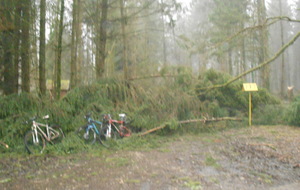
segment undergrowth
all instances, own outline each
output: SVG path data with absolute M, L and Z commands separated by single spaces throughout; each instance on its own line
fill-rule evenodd
M 299 118 L 300 112 L 300 96 L 297 96 L 291 103 L 286 112 L 285 113 L 285 119 L 288 123 L 288 124 L 300 127 L 300 116 Z
M 207 113 L 215 117 L 232 116 L 248 116 L 248 109 L 249 96 L 248 92 L 243 92 L 242 88 L 244 81 L 240 80 L 232 83 L 224 87 L 216 88 L 205 88 L 208 87 L 212 87 L 216 85 L 221 85 L 233 78 L 227 74 L 218 72 L 214 70 L 209 70 L 199 77 L 199 82 L 196 89 L 197 94 L 200 100 L 205 104 L 207 109 Z M 258 92 L 252 92 L 252 110 L 254 111 L 258 108 L 264 105 L 277 105 L 281 102 L 274 96 L 272 96 L 266 89 L 260 88 Z
M 197 79 L 193 78 L 192 71 L 185 68 L 172 68 L 176 75 L 174 78 L 159 78 L 152 80 L 152 82 L 141 80 L 127 82 L 116 78 L 105 79 L 87 86 L 79 86 L 72 90 L 64 97 L 58 101 L 50 100 L 48 96 L 42 99 L 37 96 L 30 94 L 23 94 L 0 97 L 0 137 L 2 141 L 8 144 L 12 148 L 8 149 L 0 148 L 0 152 L 25 152 L 23 141 L 24 134 L 30 129 L 30 125 L 23 125 L 24 121 L 34 116 L 39 116 L 38 121 L 43 122 L 40 118 L 46 114 L 50 115 L 49 123 L 60 125 L 67 136 L 62 143 L 55 145 L 46 147 L 46 153 L 69 154 L 88 150 L 93 147 L 85 145 L 78 137 L 74 136 L 74 131 L 79 127 L 85 124 L 84 114 L 90 113 L 93 119 L 101 121 L 102 114 L 110 113 L 114 119 L 118 119 L 118 113 L 126 113 L 127 117 L 131 120 L 130 127 L 134 133 L 136 133 L 164 125 L 166 127 L 155 134 L 160 135 L 171 135 L 177 132 L 183 133 L 189 131 L 196 133 L 207 130 L 204 126 L 213 126 L 216 124 L 200 123 L 179 125 L 178 121 L 194 119 L 230 116 L 240 117 L 244 118 L 247 113 L 247 93 L 241 92 L 242 86 L 242 82 L 237 82 L 232 84 L 225 88 L 206 90 L 193 90 L 213 85 L 223 83 L 230 78 L 229 76 L 210 70 Z M 279 102 L 274 98 L 265 90 L 261 90 L 253 95 L 254 109 L 256 109 L 262 104 L 275 104 Z M 122 143 L 121 147 L 125 145 L 132 147 L 139 146 L 145 139 L 135 137 L 127 143 L 126 139 L 122 139 Z M 221 125 L 228 126 L 235 126 L 239 124 L 235 123 L 221 122 Z

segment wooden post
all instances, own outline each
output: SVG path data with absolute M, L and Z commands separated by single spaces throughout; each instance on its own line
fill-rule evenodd
M 252 124 L 252 96 L 251 92 L 258 91 L 258 89 L 256 83 L 244 83 L 243 86 L 242 90 L 246 92 L 249 92 L 249 126 L 253 125 Z
M 249 126 L 253 125 L 252 124 L 252 109 L 251 111 L 252 103 L 252 99 L 251 92 L 249 92 Z

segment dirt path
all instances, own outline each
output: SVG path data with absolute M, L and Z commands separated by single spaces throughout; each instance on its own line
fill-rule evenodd
M 294 128 L 283 126 L 264 126 L 248 128 L 228 130 L 214 134 L 209 134 L 194 136 L 188 135 L 174 139 L 158 148 L 148 150 L 111 152 L 99 155 L 91 155 L 79 154 L 66 157 L 33 157 L 11 160 L 2 160 L 0 167 L 0 189 L 109 189 L 139 189 L 143 190 L 162 189 L 202 189 L 217 190 L 221 189 L 230 190 L 237 189 L 250 190 L 254 189 L 287 190 L 295 190 L 300 189 L 300 128 Z M 36 171 L 38 165 L 41 169 Z

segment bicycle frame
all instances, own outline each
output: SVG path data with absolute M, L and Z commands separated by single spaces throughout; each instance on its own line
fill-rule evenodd
M 123 127 L 127 128 L 123 125 L 125 124 L 125 116 L 127 115 L 123 114 L 119 114 L 119 118 L 120 116 L 121 120 L 115 120 L 111 118 L 110 114 L 109 114 L 105 116 L 105 118 L 108 122 L 108 130 L 105 132 L 108 134 L 104 134 L 109 137 L 110 137 L 112 128 L 115 129 L 120 136 L 122 135 L 122 132 L 120 131 Z
M 111 119 L 109 121 L 109 127 L 113 126 L 115 130 L 119 133 L 120 133 L 120 129 L 119 128 L 123 126 L 125 125 L 123 125 L 124 121 L 120 121 Z M 119 124 L 119 126 L 116 125 Z
M 56 138 L 59 134 L 56 130 L 51 127 L 48 126 L 48 124 L 45 124 L 37 122 L 34 119 L 32 122 L 32 127 L 30 128 L 34 131 L 33 140 L 34 143 L 39 143 L 38 134 L 39 131 L 47 141 L 50 142 L 52 140 L 50 136 L 50 132 L 54 132 L 55 136 L 53 137 Z M 46 128 L 46 132 L 44 132 L 41 128 L 41 127 L 45 127 Z
M 97 128 L 95 124 L 98 124 L 102 126 L 102 122 L 94 120 L 93 121 L 90 117 L 88 118 L 87 119 L 89 124 L 87 126 L 86 131 L 87 135 L 90 129 L 94 129 L 97 135 L 99 135 L 100 134 L 98 129 Z

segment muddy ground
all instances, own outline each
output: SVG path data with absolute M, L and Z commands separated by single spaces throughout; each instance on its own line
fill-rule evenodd
M 0 162 L 0 189 L 12 189 L 16 190 L 31 189 L 60 189 L 65 190 L 70 189 L 102 189 L 106 190 L 127 189 L 155 190 L 160 189 L 191 189 L 216 190 L 220 189 L 231 190 L 269 189 L 274 190 L 300 190 L 300 128 L 296 128 L 284 126 L 256 126 L 239 129 L 231 129 L 220 132 L 196 135 L 187 135 L 170 138 L 169 140 L 160 142 L 161 146 L 150 149 L 146 149 L 114 151 L 105 151 L 100 154 L 83 153 L 64 156 L 28 156 L 24 158 L 2 158 Z

